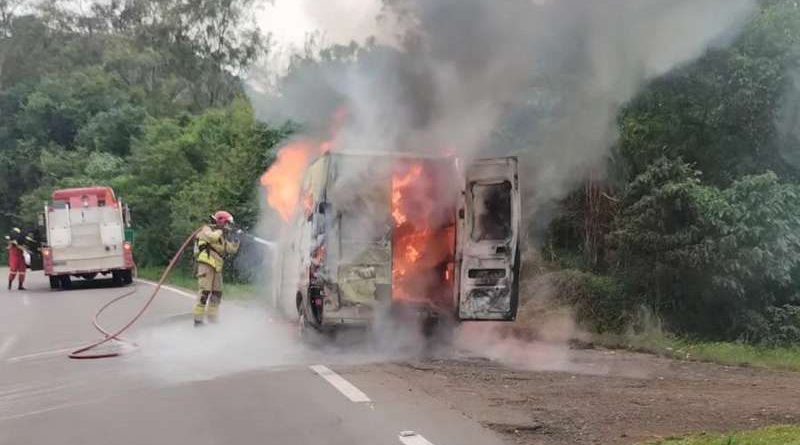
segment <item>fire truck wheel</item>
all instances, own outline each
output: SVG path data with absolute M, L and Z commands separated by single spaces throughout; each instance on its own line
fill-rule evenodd
M 50 288 L 53 289 L 58 289 L 60 286 L 60 282 L 59 277 L 55 276 L 49 276 L 49 280 Z
M 117 271 L 113 271 L 112 274 L 112 282 L 114 286 L 121 286 L 122 284 L 122 280 L 119 272 Z
M 67 290 L 71 289 L 72 283 L 71 277 L 69 275 L 59 276 L 60 282 L 60 288 Z

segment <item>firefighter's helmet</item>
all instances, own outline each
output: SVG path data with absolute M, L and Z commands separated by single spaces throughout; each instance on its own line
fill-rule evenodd
M 233 214 L 223 210 L 221 210 L 214 213 L 213 218 L 214 222 L 219 226 L 225 226 L 234 222 Z

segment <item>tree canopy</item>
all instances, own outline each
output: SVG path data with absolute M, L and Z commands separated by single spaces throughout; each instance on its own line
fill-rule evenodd
M 36 10 L 22 10 L 14 0 L 1 0 L 0 9 L 0 133 L 0 230 L 7 231 L 11 225 L 32 225 L 54 188 L 109 184 L 132 206 L 138 231 L 136 253 L 139 264 L 160 264 L 194 223 L 203 222 L 214 208 L 225 207 L 236 213 L 238 221 L 254 224 L 258 207 L 255 186 L 258 176 L 270 163 L 273 147 L 286 133 L 257 122 L 244 94 L 242 77 L 251 63 L 268 50 L 268 39 L 251 21 L 248 11 L 256 0 L 147 0 L 96 2 L 85 15 L 61 8 L 58 1 L 43 2 Z
M 561 205 L 571 216 L 554 220 L 549 242 L 561 258 L 582 258 L 577 267 L 616 280 L 624 299 L 601 290 L 595 297 L 615 300 L 598 319 L 616 319 L 620 313 L 634 314 L 643 305 L 663 317 L 672 330 L 713 339 L 740 339 L 773 343 L 800 342 L 800 175 L 797 102 L 800 44 L 800 8 L 795 1 L 772 0 L 761 2 L 761 9 L 731 47 L 709 50 L 702 58 L 651 82 L 636 98 L 625 106 L 618 118 L 620 140 L 615 148 L 610 177 L 606 184 L 592 184 L 574 193 Z M 616 205 L 605 206 L 603 214 L 592 213 L 595 188 L 603 188 Z M 584 227 L 598 227 L 599 233 L 588 233 Z M 593 224 L 597 218 L 611 223 Z

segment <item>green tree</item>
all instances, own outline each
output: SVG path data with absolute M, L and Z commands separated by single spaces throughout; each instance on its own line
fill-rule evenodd
M 792 0 L 761 0 L 760 9 L 730 47 L 711 49 L 697 61 L 655 80 L 624 108 L 618 118 L 620 138 L 614 150 L 610 181 L 620 193 L 613 224 L 606 228 L 609 244 L 598 264 L 575 262 L 575 267 L 610 276 L 623 284 L 620 313 L 631 312 L 638 303 L 648 305 L 680 332 L 716 338 L 735 338 L 773 343 L 790 341 L 800 329 L 797 313 L 800 270 L 798 263 L 798 193 L 800 188 L 800 109 L 797 105 L 800 87 L 800 7 Z M 581 205 L 587 190 L 577 190 L 563 203 L 564 215 L 551 226 L 549 245 L 562 249 L 559 258 L 579 257 L 589 240 L 575 219 L 587 217 Z M 602 291 L 593 297 L 603 299 Z
M 273 159 L 273 148 L 288 132 L 283 129 L 272 129 L 256 121 L 252 109 L 247 102 L 241 100 L 224 109 L 215 109 L 181 123 L 170 120 L 153 121 L 146 128 L 142 139 L 134 146 L 130 174 L 120 192 L 126 195 L 136 214 L 137 226 L 140 230 L 137 252 L 143 262 L 149 264 L 161 264 L 188 234 L 207 219 L 217 209 L 224 208 L 232 212 L 240 224 L 250 227 L 256 223 L 259 208 L 257 189 L 257 180 Z
M 249 11 L 258 0 L 145 0 L 92 2 L 86 14 L 63 8 L 60 0 L 48 0 L 33 6 L 17 0 L 0 0 L 0 127 L 0 232 L 15 224 L 31 224 L 53 188 L 109 184 L 134 205 L 144 228 L 141 239 L 142 256 L 156 263 L 164 258 L 171 241 L 160 236 L 173 219 L 170 201 L 189 184 L 209 175 L 209 163 L 227 165 L 219 159 L 238 159 L 240 150 L 259 150 L 262 157 L 269 150 L 255 137 L 226 145 L 213 135 L 226 125 L 210 116 L 232 117 L 225 111 L 207 111 L 213 106 L 222 110 L 242 96 L 242 73 L 268 48 L 268 40 L 254 24 Z M 232 170 L 218 181 L 221 187 L 235 191 L 240 177 Z M 250 171 L 261 163 L 249 160 L 237 167 L 251 176 L 241 180 L 253 185 L 258 175 Z M 217 200 L 230 207 L 246 199 L 229 192 Z M 280 133 L 260 126 L 266 140 Z M 200 132 L 200 121 L 207 121 L 205 132 Z
M 736 43 L 730 48 L 713 50 L 696 62 L 656 80 L 625 109 L 620 117 L 621 137 L 619 151 L 632 179 L 662 156 L 673 158 L 681 157 L 702 172 L 703 181 L 721 185 L 729 184 L 740 176 L 772 170 L 782 176 L 798 176 L 795 168 L 785 163 L 775 125 L 781 110 L 781 100 L 792 86 L 791 71 L 798 69 L 800 42 L 800 8 L 792 1 L 766 1 L 761 14 L 756 16 Z
M 673 327 L 682 331 L 724 338 L 735 338 L 748 334 L 751 317 L 764 315 L 769 308 L 794 302 L 796 298 L 794 278 L 800 264 L 800 186 L 780 182 L 774 173 L 743 177 L 724 189 L 701 184 L 700 173 L 681 160 L 672 161 L 662 157 L 628 186 L 612 235 L 619 255 L 618 269 L 630 287 L 629 291 L 640 296 L 639 300 L 667 317 Z

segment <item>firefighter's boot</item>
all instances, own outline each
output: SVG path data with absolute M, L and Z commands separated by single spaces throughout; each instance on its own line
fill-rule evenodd
M 209 293 L 205 291 L 200 293 L 201 295 L 193 310 L 194 322 L 194 326 L 199 326 L 203 325 L 206 312 L 206 307 L 209 297 Z
M 217 292 L 212 292 L 210 296 L 208 306 L 207 313 L 208 321 L 211 323 L 217 323 L 219 318 L 219 308 L 221 301 L 221 293 Z
M 11 290 L 12 288 L 13 283 L 16 277 L 16 273 L 10 273 L 8 279 L 8 290 Z
M 25 291 L 23 290 L 28 290 L 24 287 L 24 283 L 26 276 L 26 274 L 22 273 L 19 274 L 18 283 L 18 290 Z

